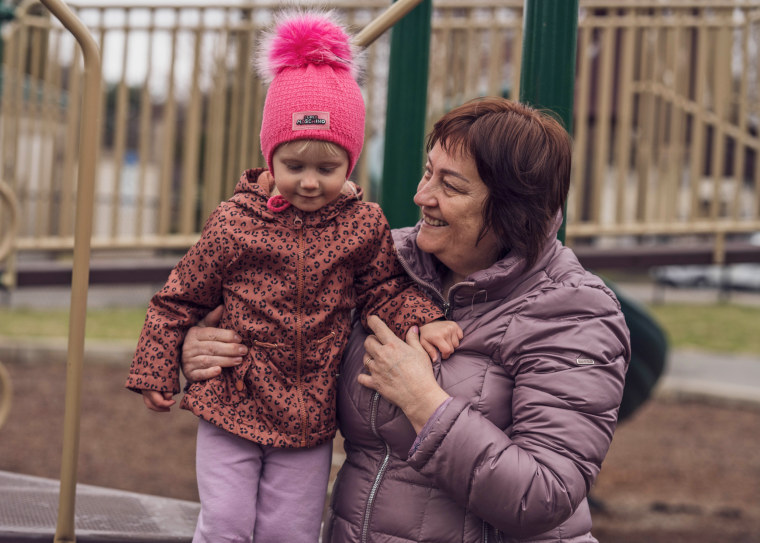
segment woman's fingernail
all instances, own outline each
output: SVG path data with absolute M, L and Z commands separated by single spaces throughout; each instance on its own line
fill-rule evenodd
M 412 327 L 413 332 L 417 334 L 419 333 L 419 329 L 416 325 Z
M 239 335 L 235 334 L 234 337 L 234 341 L 239 343 L 240 341 L 241 343 L 242 339 Z
M 240 346 L 238 349 L 238 353 L 241 355 L 245 355 L 247 352 L 247 348 L 244 346 Z

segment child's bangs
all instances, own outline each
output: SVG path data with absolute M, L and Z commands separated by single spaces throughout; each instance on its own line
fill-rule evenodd
M 341 154 L 345 152 L 340 146 L 332 142 L 322 140 L 308 139 L 298 140 L 294 142 L 294 148 L 297 153 L 301 154 L 314 147 L 317 152 L 331 156 L 341 156 Z

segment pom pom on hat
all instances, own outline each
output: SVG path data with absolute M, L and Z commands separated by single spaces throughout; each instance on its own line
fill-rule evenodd
M 327 64 L 336 69 L 348 69 L 355 80 L 359 76 L 357 64 L 353 60 L 358 53 L 350 43 L 350 38 L 338 22 L 334 12 L 288 12 L 277 16 L 275 29 L 264 35 L 260 49 L 267 53 L 255 59 L 255 66 L 261 78 L 269 84 L 282 69 L 304 67 L 310 64 Z
M 300 139 L 315 139 L 333 142 L 346 150 L 349 160 L 348 176 L 353 169 L 363 146 L 365 110 L 363 98 L 356 79 L 359 72 L 354 51 L 348 35 L 338 22 L 334 12 L 297 11 L 283 13 L 276 18 L 274 28 L 265 35 L 260 44 L 254 64 L 261 78 L 269 83 L 263 114 L 260 140 L 263 154 L 271 171 L 274 151 L 280 144 Z

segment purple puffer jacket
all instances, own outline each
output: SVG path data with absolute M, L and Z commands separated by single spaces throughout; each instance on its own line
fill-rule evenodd
M 416 248 L 416 227 L 393 232 L 404 266 L 437 299 L 465 332 L 461 345 L 448 360 L 434 362 L 434 372 L 442 388 L 453 397 L 415 452 L 409 456 L 416 432 L 400 410 L 355 381 L 362 367 L 364 331 L 357 325 L 347 348 L 339 382 L 338 404 L 339 426 L 345 440 L 346 460 L 335 483 L 323 543 L 490 542 L 594 542 L 587 498 L 609 447 L 616 424 L 630 352 L 629 334 L 617 298 L 598 278 L 585 271 L 571 251 L 552 239 L 529 272 L 520 274 L 521 260 L 509 256 L 451 288 L 448 302 L 442 296 L 433 258 Z

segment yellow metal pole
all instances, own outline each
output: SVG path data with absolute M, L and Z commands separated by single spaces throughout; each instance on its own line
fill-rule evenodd
M 353 44 L 362 47 L 367 47 L 375 41 L 378 37 L 395 24 L 415 7 L 423 1 L 421 0 L 397 0 L 379 16 L 371 22 L 353 38 Z
M 81 399 L 81 384 L 89 272 L 90 244 L 92 229 L 95 162 L 97 143 L 97 127 L 101 96 L 101 66 L 98 46 L 85 26 L 61 0 L 40 0 L 74 36 L 82 48 L 84 64 L 84 85 L 82 101 L 83 105 L 80 130 L 75 233 L 68 347 L 63 446 L 58 518 L 54 542 L 59 543 L 76 541 L 74 528 L 79 432 L 79 419 Z
M 0 361 L 0 427 L 2 427 L 6 420 L 10 411 L 12 396 L 12 388 L 9 373 Z
M 0 262 L 10 255 L 14 245 L 16 233 L 18 228 L 18 205 L 14 194 L 10 186 L 5 182 L 0 179 L 0 206 L 4 201 L 7 206 L 7 216 L 8 228 L 4 233 L 0 233 Z

